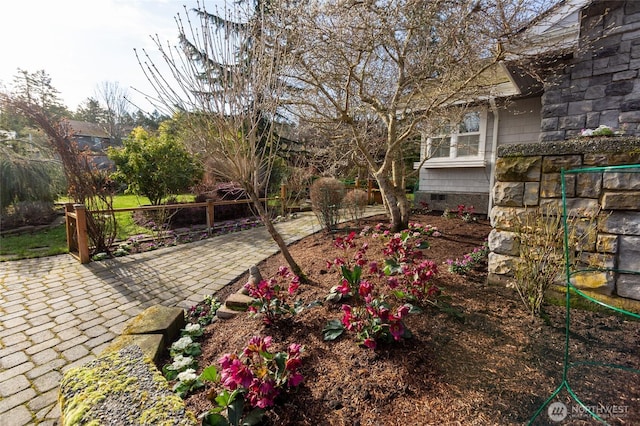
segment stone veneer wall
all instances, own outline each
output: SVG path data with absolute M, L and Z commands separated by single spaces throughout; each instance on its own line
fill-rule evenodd
M 608 138 L 582 138 L 564 142 L 527 144 L 502 146 L 498 151 L 495 185 L 492 191 L 493 207 L 490 213 L 493 229 L 489 237 L 489 282 L 508 282 L 513 279 L 513 270 L 519 259 L 520 250 L 513 226 L 513 215 L 522 215 L 538 207 L 551 206 L 562 208 L 561 171 L 579 168 L 636 164 L 640 164 L 640 137 L 612 137 Z M 614 269 L 640 272 L 640 167 L 639 172 L 628 174 L 611 172 L 570 174 L 566 176 L 567 204 L 570 213 L 586 217 L 598 211 L 596 244 L 586 250 L 604 266 Z M 640 275 L 600 272 L 575 282 L 577 287 L 605 294 L 640 300 Z
M 561 71 L 554 77 L 550 77 L 546 80 L 542 101 L 540 141 L 561 141 L 578 135 L 582 129 L 606 125 L 615 129 L 624 129 L 627 134 L 640 135 L 640 1 L 593 2 L 583 13 L 580 29 L 581 45 L 573 58 L 561 64 Z

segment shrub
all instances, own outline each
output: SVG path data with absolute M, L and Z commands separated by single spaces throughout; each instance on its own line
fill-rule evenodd
M 359 189 L 355 189 L 348 192 L 345 196 L 343 200 L 343 204 L 345 208 L 351 219 L 355 220 L 359 220 L 362 216 L 365 209 L 368 201 L 366 192 Z
M 338 180 L 333 178 L 320 178 L 313 183 L 311 187 L 310 196 L 312 205 L 312 209 L 321 225 L 328 230 L 335 228 L 340 218 L 340 212 L 345 190 L 344 184 Z
M 0 214 L 0 219 L 3 230 L 11 229 L 26 225 L 43 225 L 51 223 L 55 217 L 56 213 L 52 202 L 44 201 L 21 201 L 13 204 Z
M 514 216 L 515 230 L 520 246 L 520 260 L 516 265 L 514 273 L 515 277 L 515 287 L 522 301 L 533 316 L 539 316 L 542 312 L 542 307 L 547 290 L 556 282 L 561 279 L 561 274 L 565 270 L 564 245 L 564 231 L 562 214 L 555 208 L 548 207 L 535 209 L 523 217 Z M 567 217 L 568 241 L 570 249 L 570 263 L 574 264 L 585 243 L 595 238 L 595 223 L 597 214 L 589 218 Z

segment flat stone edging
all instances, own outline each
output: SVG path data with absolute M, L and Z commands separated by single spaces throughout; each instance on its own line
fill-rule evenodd
M 99 425 L 124 424 L 154 424 L 197 425 L 194 414 L 186 410 L 184 401 L 170 389 L 168 383 L 159 370 L 157 364 L 169 343 L 177 339 L 186 323 L 183 309 L 157 305 L 146 309 L 127 324 L 122 335 L 113 340 L 97 359 L 82 366 L 69 370 L 64 376 L 60 384 L 59 399 L 61 414 L 61 426 L 89 423 Z

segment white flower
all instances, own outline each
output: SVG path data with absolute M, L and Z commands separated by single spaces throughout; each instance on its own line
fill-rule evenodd
M 200 331 L 201 327 L 199 324 L 187 324 L 184 330 L 188 333 L 191 333 Z
M 193 341 L 190 336 L 184 336 L 172 344 L 171 349 L 175 350 L 176 351 L 184 351 L 189 345 L 193 343 Z
M 197 376 L 194 369 L 188 369 L 178 374 L 177 379 L 182 382 L 189 382 L 197 380 Z
M 179 354 L 175 356 L 173 360 L 172 367 L 175 370 L 180 370 L 185 367 L 193 363 L 193 358 L 191 357 L 185 357 Z

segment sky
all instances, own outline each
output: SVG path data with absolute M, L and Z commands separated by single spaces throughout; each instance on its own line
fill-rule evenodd
M 53 87 L 59 91 L 64 104 L 73 111 L 89 97 L 96 97 L 97 88 L 104 82 L 118 83 L 120 87 L 127 90 L 133 102 L 146 112 L 151 112 L 152 107 L 139 92 L 155 94 L 147 81 L 134 53 L 134 47 L 140 53 L 143 48 L 160 64 L 162 60 L 151 37 L 157 34 L 161 42 L 176 45 L 178 32 L 174 18 L 178 13 L 184 14 L 184 5 L 191 9 L 197 5 L 196 0 L 10 0 L 0 2 L 0 88 L 10 86 L 18 68 L 32 72 L 43 70 L 51 77 Z M 206 9 L 211 10 L 224 0 L 205 0 Z

